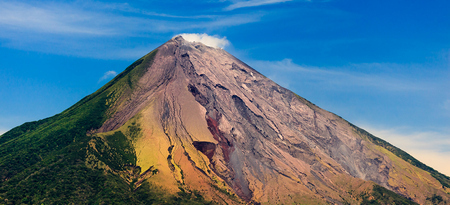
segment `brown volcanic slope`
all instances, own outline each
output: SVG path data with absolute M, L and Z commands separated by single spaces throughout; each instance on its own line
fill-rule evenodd
M 152 64 L 140 77 L 133 89 L 117 97 L 112 106 L 111 117 L 95 132 L 97 136 L 105 136 L 120 130 L 126 133 L 130 124 L 139 124 L 141 133 L 132 139 L 137 158 L 137 165 L 143 171 L 155 168 L 160 172 L 148 180 L 175 193 L 180 186 L 206 193 L 207 199 L 222 203 L 232 203 L 251 202 L 272 204 L 298 202 L 315 204 L 326 203 L 361 203 L 363 194 L 371 193 L 375 183 L 421 204 L 429 203 L 432 196 L 441 197 L 443 203 L 450 200 L 449 191 L 429 173 L 400 158 L 381 146 L 372 143 L 370 136 L 339 117 L 316 106 L 270 80 L 223 50 L 185 41 L 182 37 L 176 37 L 158 48 Z
M 11 204 L 19 203 L 38 204 L 111 204 L 115 203 L 136 204 L 205 203 L 200 194 L 207 200 L 222 204 L 260 203 L 265 204 L 358 204 L 362 203 L 397 204 L 410 204 L 416 202 L 422 204 L 448 204 L 450 200 L 450 178 L 421 163 L 406 153 L 362 130 L 333 114 L 324 110 L 273 82 L 223 50 L 185 41 L 182 37 L 175 37 L 134 63 L 105 86 L 60 114 L 35 122 L 26 123 L 0 136 L 0 203 Z

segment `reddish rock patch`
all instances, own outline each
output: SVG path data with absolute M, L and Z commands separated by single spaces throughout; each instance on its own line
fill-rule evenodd
M 207 115 L 206 117 L 208 128 L 212 135 L 213 135 L 214 139 L 218 141 L 218 144 L 221 148 L 224 156 L 223 156 L 226 162 L 228 163 L 230 159 L 230 154 L 232 151 L 232 147 L 233 147 L 232 143 L 228 141 L 218 127 L 218 122 L 209 116 Z

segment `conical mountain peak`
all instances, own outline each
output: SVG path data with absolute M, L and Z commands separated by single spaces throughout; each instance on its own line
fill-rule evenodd
M 1 166 L 2 190 L 17 190 L 11 182 L 19 182 L 30 187 L 36 185 L 23 176 L 30 170 L 39 170 L 50 163 L 71 163 L 75 169 L 92 174 L 104 180 L 88 186 L 85 190 L 94 190 L 88 197 L 107 203 L 105 196 L 115 197 L 113 193 L 126 193 L 130 199 L 140 203 L 153 198 L 156 190 L 162 189 L 166 193 L 158 203 L 180 203 L 181 199 L 193 204 L 212 200 L 220 204 L 261 203 L 357 204 L 376 199 L 385 204 L 400 203 L 426 203 L 430 199 L 438 197 L 443 201 L 449 201 L 450 197 L 446 190 L 450 187 L 450 179 L 426 166 L 399 149 L 317 106 L 275 83 L 222 49 L 215 49 L 198 42 L 190 43 L 181 36 L 176 36 L 153 51 L 136 61 L 114 79 L 99 90 L 57 116 L 13 130 L 0 137 L 3 149 L 12 149 L 14 140 L 35 140 L 36 146 L 49 147 L 46 151 L 35 152 L 44 160 L 30 160 L 29 154 L 14 158 L 0 155 L 2 161 L 12 163 Z M 55 137 L 64 143 L 56 146 L 39 144 Z M 19 200 L 11 195 L 15 191 L 6 191 L 2 198 Z M 13 169 L 14 160 L 23 160 L 26 164 Z M 113 184 L 116 190 L 99 187 L 107 183 Z M 44 172 L 36 171 L 33 176 L 44 176 Z M 50 190 L 57 180 L 44 188 Z M 169 195 L 179 196 L 172 199 Z M 62 156 L 65 161 L 55 156 Z
M 176 35 L 178 36 L 174 36 L 171 40 L 178 41 L 176 42 L 181 42 L 181 43 L 185 41 L 185 39 L 180 35 Z
M 192 45 L 197 48 L 200 47 L 204 46 L 216 49 L 221 49 L 225 46 L 229 45 L 229 41 L 224 38 L 220 38 L 215 36 L 211 36 L 204 34 L 180 34 L 170 39 L 178 42 L 182 45 L 188 45 L 188 44 Z

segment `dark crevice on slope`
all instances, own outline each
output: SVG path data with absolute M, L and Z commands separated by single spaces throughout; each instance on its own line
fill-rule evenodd
M 201 141 L 194 141 L 193 144 L 194 147 L 208 157 L 208 158 L 211 162 L 216 148 L 216 145 L 214 143 Z
M 277 137 L 278 139 L 278 135 L 274 129 L 267 124 L 262 116 L 256 114 L 248 108 L 244 101 L 239 97 L 233 94 L 232 98 L 234 102 L 235 107 L 242 117 L 246 120 L 248 125 L 252 127 L 265 138 L 269 140 L 276 140 Z

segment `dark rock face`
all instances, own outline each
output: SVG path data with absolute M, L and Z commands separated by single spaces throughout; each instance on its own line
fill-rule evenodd
M 217 146 L 213 143 L 209 142 L 204 142 L 194 141 L 193 143 L 194 147 L 205 155 L 211 160 L 214 155 L 216 147 Z
M 221 49 L 210 48 L 199 43 L 186 42 L 180 37 L 176 37 L 160 47 L 152 65 L 140 80 L 140 84 L 129 99 L 123 102 L 111 119 L 106 122 L 99 131 L 104 132 L 119 128 L 135 115 L 139 114 L 152 123 L 143 131 L 148 138 L 156 136 L 167 139 L 157 146 L 173 147 L 168 153 L 160 151 L 156 156 L 168 154 L 167 162 L 171 172 L 176 172 L 184 157 L 176 153 L 183 153 L 195 168 L 208 178 L 218 177 L 242 199 L 246 201 L 275 203 L 295 201 L 295 197 L 306 197 L 313 202 L 322 201 L 337 203 L 355 198 L 348 192 L 361 186 L 369 180 L 395 191 L 422 203 L 425 199 L 420 190 L 409 188 L 411 186 L 429 187 L 430 193 L 437 191 L 443 193 L 439 183 L 424 172 L 409 166 L 407 162 L 400 161 L 385 150 L 369 142 L 362 136 L 358 135 L 349 123 L 337 116 L 321 109 L 275 83 Z M 405 167 L 415 171 L 401 173 L 416 181 L 403 181 L 397 173 Z M 145 161 L 145 155 L 139 155 L 140 161 Z M 163 168 L 159 168 L 161 175 L 165 173 Z M 185 183 L 175 175 L 179 183 Z M 206 156 L 207 163 L 202 156 Z

